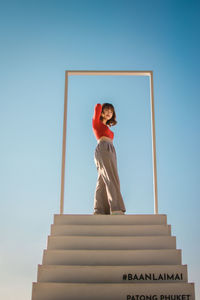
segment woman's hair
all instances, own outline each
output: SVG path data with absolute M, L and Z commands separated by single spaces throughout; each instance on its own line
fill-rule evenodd
M 116 115 L 115 110 L 113 105 L 109 103 L 103 103 L 102 106 L 102 113 L 104 109 L 107 108 L 112 109 L 113 113 L 113 115 L 111 119 L 106 122 L 107 125 L 112 126 L 116 125 L 117 123 L 116 119 Z M 100 118 L 101 122 L 103 119 L 103 118 L 101 115 Z

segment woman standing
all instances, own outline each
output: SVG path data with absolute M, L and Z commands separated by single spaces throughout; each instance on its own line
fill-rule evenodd
M 126 211 L 123 200 L 120 190 L 120 183 L 118 173 L 116 152 L 113 143 L 114 133 L 108 128 L 117 124 L 115 111 L 113 105 L 109 103 L 105 103 L 102 105 L 98 103 L 95 107 L 94 114 L 92 121 L 93 131 L 98 143 L 95 152 L 94 160 L 97 168 L 98 174 L 97 182 L 96 187 L 94 198 L 94 214 L 122 214 Z

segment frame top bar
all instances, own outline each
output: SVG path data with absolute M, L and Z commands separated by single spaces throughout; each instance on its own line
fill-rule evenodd
M 122 75 L 122 76 L 126 75 L 130 75 L 147 76 L 151 76 L 153 72 L 154 71 L 101 71 L 97 71 L 77 70 L 68 70 L 66 71 L 67 75 Z

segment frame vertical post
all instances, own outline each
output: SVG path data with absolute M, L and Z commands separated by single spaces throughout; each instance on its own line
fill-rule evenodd
M 154 99 L 153 80 L 153 73 L 151 70 L 150 75 L 150 89 L 151 107 L 151 115 L 152 141 L 152 147 L 153 165 L 153 169 L 154 193 L 154 213 L 157 214 L 158 214 L 158 203 L 157 184 L 157 175 L 156 156 L 156 146 L 155 127 L 155 120 L 154 103 Z
M 63 214 L 64 210 L 64 191 L 65 173 L 65 166 L 66 148 L 66 138 L 67 120 L 67 108 L 68 90 L 68 72 L 65 72 L 65 86 L 64 103 L 64 107 L 63 126 L 63 134 L 62 153 L 62 157 L 61 176 L 61 185 L 60 204 L 60 214 Z

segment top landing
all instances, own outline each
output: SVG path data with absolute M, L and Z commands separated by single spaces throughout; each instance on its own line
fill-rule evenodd
M 68 225 L 66 224 L 73 225 L 163 225 L 167 224 L 167 216 L 164 214 L 142 214 L 108 215 L 100 215 L 80 214 L 55 214 L 54 217 L 54 224 L 59 225 Z

